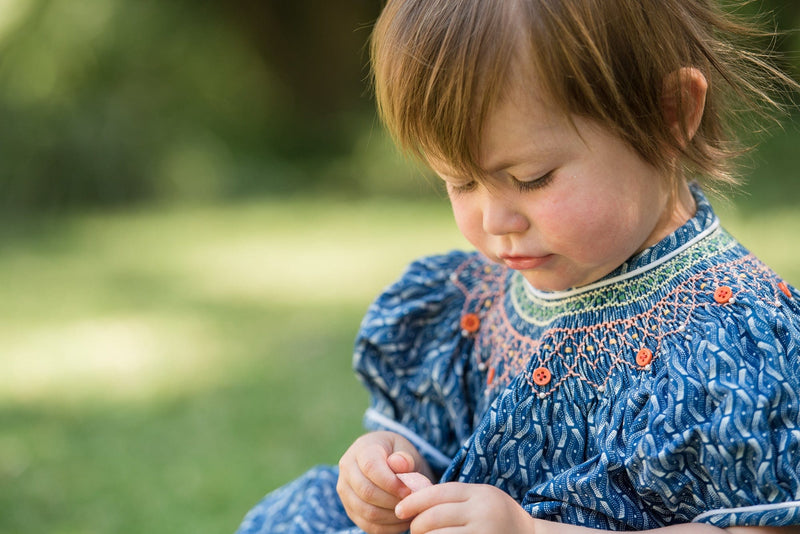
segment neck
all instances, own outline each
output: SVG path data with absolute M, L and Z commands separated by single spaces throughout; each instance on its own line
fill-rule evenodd
M 688 185 L 685 180 L 681 180 L 667 200 L 667 205 L 653 232 L 637 253 L 657 243 L 672 233 L 683 225 L 695 215 L 697 207 L 694 198 Z

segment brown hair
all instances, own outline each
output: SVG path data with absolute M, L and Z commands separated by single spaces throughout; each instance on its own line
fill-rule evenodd
M 742 152 L 731 133 L 733 119 L 743 110 L 755 111 L 758 117 L 770 117 L 770 110 L 782 109 L 778 86 L 797 88 L 797 84 L 772 65 L 768 54 L 749 51 L 754 41 L 771 35 L 721 9 L 717 0 L 389 0 L 375 27 L 371 44 L 372 67 L 379 114 L 400 147 L 424 160 L 438 159 L 459 173 L 481 180 L 477 145 L 487 113 L 502 96 L 514 58 L 533 57 L 532 73 L 556 105 L 566 113 L 589 117 L 627 141 L 647 162 L 664 171 L 673 167 L 671 154 L 681 154 L 680 172 L 665 173 L 672 178 L 691 174 L 710 183 L 734 183 L 731 158 Z M 662 112 L 663 85 L 669 75 L 689 66 L 701 70 L 708 82 L 705 111 L 699 128 L 689 143 L 684 143 L 671 132 Z M 672 96 L 682 117 L 681 89 L 678 84 Z M 519 51 L 529 43 L 530 53 Z

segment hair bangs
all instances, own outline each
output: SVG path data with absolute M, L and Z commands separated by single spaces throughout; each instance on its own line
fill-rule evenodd
M 439 0 L 426 3 L 424 10 L 413 2 L 390 2 L 376 25 L 371 44 L 374 84 L 379 113 L 391 135 L 402 149 L 428 163 L 436 161 L 456 173 L 479 180 L 483 174 L 477 155 L 482 126 L 489 110 L 499 97 L 518 41 L 517 33 L 509 29 L 517 26 L 512 22 L 514 2 L 487 2 L 483 0 Z

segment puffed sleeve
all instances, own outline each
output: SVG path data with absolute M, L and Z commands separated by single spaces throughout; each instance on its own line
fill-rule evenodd
M 648 505 L 680 520 L 708 523 L 719 527 L 769 525 L 776 526 L 800 524 L 800 340 L 800 294 L 781 283 L 781 290 L 758 298 L 744 290 L 733 287 L 734 298 L 724 304 L 712 301 L 699 309 L 687 331 L 684 354 L 673 359 L 654 389 L 640 420 L 629 466 L 633 483 Z
M 426 258 L 412 264 L 395 284 L 389 287 L 368 309 L 357 338 L 354 359 L 355 372 L 371 394 L 371 404 L 365 415 L 365 426 L 370 430 L 389 430 L 399 433 L 415 444 L 437 474 L 445 469 L 463 441 L 471 431 L 472 409 L 464 369 L 468 365 L 469 341 L 461 335 L 460 319 L 465 299 L 464 293 L 453 281 L 452 273 L 474 255 L 455 251 L 447 255 Z

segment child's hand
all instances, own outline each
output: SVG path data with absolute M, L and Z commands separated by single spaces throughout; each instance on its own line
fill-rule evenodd
M 349 516 L 358 527 L 372 534 L 393 534 L 408 530 L 410 521 L 398 518 L 395 514 L 394 508 L 403 498 L 411 494 L 411 490 L 398 477 L 396 473 L 422 472 L 430 478 L 431 474 L 429 466 L 419 453 L 414 445 L 400 435 L 390 432 L 374 432 L 361 436 L 345 453 L 338 464 L 340 469 L 337 491 Z
M 416 472 L 407 472 L 405 473 L 397 473 L 398 478 L 413 492 L 423 489 L 432 485 L 432 482 L 425 476 Z
M 507 494 L 494 486 L 462 483 L 448 483 L 429 487 L 415 492 L 401 501 L 396 508 L 397 518 L 406 521 L 411 521 L 410 528 L 412 534 L 422 534 L 440 529 L 455 533 L 475 533 L 498 532 L 508 533 L 525 532 L 533 532 L 534 520 L 518 503 Z

